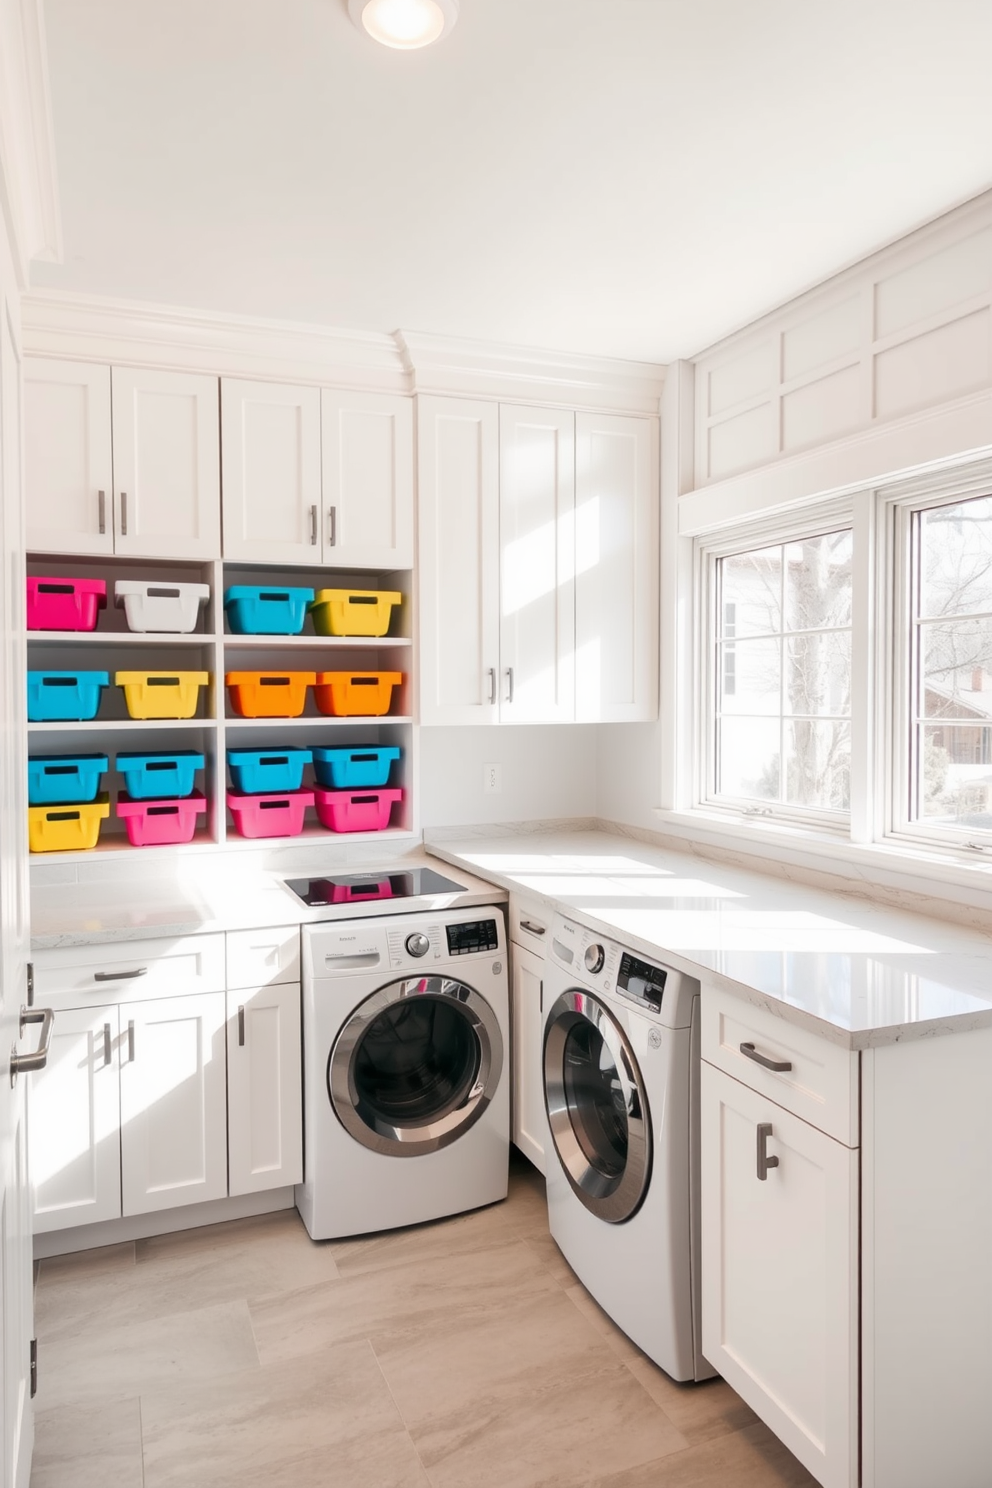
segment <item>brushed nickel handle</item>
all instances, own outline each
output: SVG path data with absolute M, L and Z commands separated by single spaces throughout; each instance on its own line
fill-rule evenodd
M 123 490 L 121 493 L 121 535 L 126 537 L 128 530 L 127 493 Z
M 539 982 L 539 1010 L 543 1015 L 543 999 L 544 987 L 543 978 Z
M 310 506 L 310 545 L 317 545 L 318 509 L 316 503 Z
M 519 923 L 521 928 L 537 936 L 544 936 L 546 933 L 546 928 L 528 920 L 521 919 Z
M 495 705 L 497 701 L 497 674 L 495 668 L 489 668 L 488 672 L 490 683 L 490 688 L 489 701 L 490 705 Z
M 94 980 L 98 982 L 107 982 L 139 978 L 147 974 L 147 966 L 135 970 L 112 972 L 99 971 L 94 973 Z
M 335 546 L 337 541 L 336 530 L 336 506 L 331 506 L 328 513 L 329 517 L 329 546 Z
M 506 702 L 512 705 L 514 696 L 514 671 L 513 667 L 506 668 L 507 682 L 507 693 Z
M 50 1050 L 50 1046 L 55 1014 L 52 1008 L 30 1008 L 22 1005 L 20 1016 L 20 1032 L 22 1036 L 27 1026 L 34 1024 L 41 1024 L 41 1034 L 38 1048 L 31 1053 L 21 1054 L 17 1052 L 16 1045 L 12 1047 L 10 1062 L 10 1078 L 11 1088 L 15 1085 L 18 1074 L 38 1071 L 45 1068 Z
M 103 1029 L 103 1039 L 104 1067 L 110 1066 L 112 1059 L 111 1025 L 104 1022 Z
M 763 1055 L 757 1051 L 753 1042 L 742 1042 L 739 1051 L 752 1061 L 764 1068 L 776 1072 L 787 1072 L 792 1070 L 793 1066 L 791 1061 L 777 1061 Z
M 757 1179 L 766 1182 L 768 1170 L 779 1166 L 779 1158 L 775 1156 L 769 1156 L 767 1152 L 767 1141 L 772 1135 L 772 1123 L 758 1123 L 756 1130 Z
M 127 1029 L 128 1051 L 128 1056 L 129 1062 L 133 1063 L 135 1059 L 135 1025 L 133 1020 L 129 1020 Z
M 105 490 L 98 490 L 98 530 L 100 535 L 105 535 L 106 531 L 106 495 Z
M 238 1043 L 242 1048 L 245 1044 L 245 1007 L 242 1005 L 238 1007 Z

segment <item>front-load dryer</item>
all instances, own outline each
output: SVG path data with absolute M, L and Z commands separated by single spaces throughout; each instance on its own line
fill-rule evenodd
M 499 908 L 476 908 L 318 924 L 303 927 L 304 1182 L 296 1188 L 296 1204 L 312 1238 L 323 1239 L 394 1228 L 473 1209 L 507 1197 L 509 1142 L 509 1024 L 505 931 Z
M 546 1176 L 551 1234 L 581 1282 L 623 1331 L 676 1381 L 708 1378 L 715 1373 L 701 1356 L 698 1260 L 699 1208 L 698 1180 L 693 1171 L 698 1131 L 698 982 L 651 962 L 562 917 L 555 917 L 545 978 L 543 1058 L 546 1114 L 551 1137 Z

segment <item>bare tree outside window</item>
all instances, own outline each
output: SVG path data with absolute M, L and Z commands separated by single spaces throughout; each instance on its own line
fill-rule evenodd
M 852 532 L 847 529 L 723 557 L 717 561 L 716 708 L 716 794 L 722 797 L 771 803 L 802 810 L 848 812 L 850 795 L 850 747 Z

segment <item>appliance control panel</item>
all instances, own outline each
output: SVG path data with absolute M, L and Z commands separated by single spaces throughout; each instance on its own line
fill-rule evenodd
M 628 951 L 624 951 L 621 957 L 619 970 L 616 981 L 616 990 L 624 997 L 655 1013 L 660 1013 L 668 972 L 645 961 Z
M 495 919 L 488 918 L 478 920 L 447 925 L 446 930 L 448 954 L 455 956 L 490 952 L 498 949 L 499 945 L 498 931 Z
M 444 952 L 444 938 L 442 928 L 439 924 L 427 924 L 418 921 L 415 931 L 400 923 L 389 927 L 386 934 L 389 964 L 392 969 L 419 962 L 424 965 L 440 960 Z
M 599 986 L 608 992 L 614 987 L 620 956 L 619 948 L 600 934 L 561 917 L 556 917 L 552 929 L 550 952 L 553 959 L 576 974 L 578 980 L 589 986 Z

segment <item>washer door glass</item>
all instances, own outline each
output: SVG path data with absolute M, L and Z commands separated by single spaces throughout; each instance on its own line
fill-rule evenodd
M 649 1112 L 641 1074 L 626 1035 L 607 1007 L 592 995 L 572 989 L 558 998 L 547 1016 L 544 1046 L 544 1075 L 547 1116 L 556 1152 L 570 1187 L 588 1210 L 605 1221 L 618 1224 L 632 1217 L 644 1199 L 650 1177 L 652 1151 Z
M 370 996 L 352 1014 L 339 1033 L 328 1060 L 327 1082 L 332 1108 L 348 1132 L 364 1146 L 388 1155 L 413 1156 L 441 1149 L 456 1140 L 480 1118 L 498 1085 L 503 1063 L 502 1039 L 494 1011 L 480 994 L 463 983 L 445 977 L 421 977 L 393 982 Z

